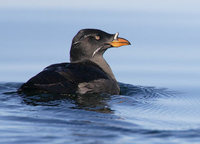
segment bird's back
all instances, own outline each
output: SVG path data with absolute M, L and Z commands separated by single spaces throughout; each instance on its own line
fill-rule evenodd
M 114 80 L 97 65 L 94 63 L 90 61 L 82 61 L 84 62 L 74 63 L 64 63 L 54 64 L 47 67 L 42 71 L 40 73 L 33 77 L 28 81 L 20 87 L 19 91 L 27 92 L 46 93 L 68 94 L 77 94 L 96 93 L 100 93 L 105 92 L 103 93 L 118 94 L 119 92 L 119 88 L 116 81 Z

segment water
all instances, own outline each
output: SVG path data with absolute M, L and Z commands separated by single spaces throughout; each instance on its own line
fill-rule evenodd
M 48 143 L 57 144 L 64 143 L 87 144 L 107 144 L 111 143 L 122 144 L 142 143 L 155 144 L 198 144 L 200 141 L 200 96 L 200 48 L 199 50 L 200 43 L 199 39 L 200 27 L 199 13 L 194 11 L 192 13 L 184 12 L 176 12 L 166 11 L 162 12 L 133 10 L 134 9 L 120 10 L 77 10 L 69 9 L 65 10 L 13 9 L 0 9 L 0 51 L 0 143 L 6 144 L 27 143 Z M 50 64 L 68 61 L 70 55 L 68 55 L 72 37 L 82 28 L 98 28 L 111 33 L 119 32 L 121 37 L 128 39 L 133 45 L 115 49 L 111 49 L 106 52 L 105 57 L 112 69 L 117 79 L 120 83 L 121 91 L 121 95 L 85 96 L 74 98 L 58 97 L 54 95 L 44 95 L 29 97 L 15 93 L 17 89 L 24 82 Z
M 49 95 L 27 97 L 14 92 L 22 83 L 0 83 L 0 103 L 1 109 L 0 114 L 1 128 L 0 126 L 1 139 L 1 143 L 84 143 L 128 143 L 160 143 L 199 143 L 200 139 L 199 131 L 200 117 L 199 105 L 200 99 L 195 93 L 189 97 L 185 94 L 172 91 L 165 89 L 160 89 L 152 87 L 134 86 L 121 83 L 122 95 L 106 96 L 80 96 L 77 98 L 60 98 Z

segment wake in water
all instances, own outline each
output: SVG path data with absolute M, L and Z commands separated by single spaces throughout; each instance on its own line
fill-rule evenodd
M 158 99 L 156 98 L 169 97 L 174 96 L 175 92 L 167 90 L 166 88 L 145 87 L 143 86 L 135 86 L 128 84 L 119 83 L 121 91 L 119 96 L 115 95 L 113 96 L 105 94 L 98 95 L 96 94 L 76 95 L 66 95 L 46 94 L 19 94 L 15 91 L 20 87 L 21 83 L 5 83 L 0 85 L 0 90 L 6 94 L 8 95 L 13 94 L 17 94 L 23 98 L 23 102 L 30 105 L 38 105 L 55 106 L 59 105 L 59 102 L 65 100 L 69 101 L 75 104 L 77 109 L 78 108 L 84 108 L 88 110 L 91 110 L 105 112 L 112 112 L 112 111 L 109 107 L 107 102 L 111 101 L 111 97 L 115 99 L 116 98 L 120 96 L 129 97 L 131 97 L 134 102 L 132 103 L 141 103 Z
M 81 95 L 77 96 L 73 95 L 57 95 L 45 94 L 28 96 L 24 94 L 19 94 L 15 91 L 20 87 L 21 83 L 2 83 L 0 86 L 0 108 L 1 106 L 0 114 L 1 112 L 0 121 L 6 125 L 10 125 L 15 122 L 19 122 L 19 128 L 26 123 L 31 123 L 30 127 L 38 128 L 45 127 L 45 129 L 49 127 L 48 123 L 63 125 L 60 129 L 65 128 L 64 132 L 69 134 L 71 138 L 82 141 L 84 137 L 87 144 L 89 139 L 95 139 L 98 137 L 111 138 L 117 137 L 118 138 L 122 137 L 128 140 L 122 140 L 123 143 L 129 143 L 136 139 L 134 138 L 140 139 L 144 142 L 153 143 L 157 142 L 164 143 L 174 142 L 172 138 L 176 138 L 177 143 L 182 143 L 187 142 L 191 143 L 199 141 L 200 133 L 200 108 L 199 104 L 200 100 L 198 94 L 192 93 L 194 94 L 181 93 L 169 90 L 165 88 L 160 88 L 140 86 L 135 86 L 128 84 L 119 83 L 121 90 L 121 95 Z M 68 128 L 72 126 L 77 128 L 76 134 L 72 135 L 72 131 Z M 62 137 L 63 134 L 57 133 L 62 136 L 58 139 L 66 139 L 66 135 Z M 6 130 L 2 127 L 0 128 L 0 132 Z M 7 136 L 10 137 L 11 132 L 7 132 Z M 57 125 L 52 128 L 58 129 Z M 35 123 L 44 123 L 40 124 L 35 125 Z M 15 126 L 12 130 L 16 130 Z

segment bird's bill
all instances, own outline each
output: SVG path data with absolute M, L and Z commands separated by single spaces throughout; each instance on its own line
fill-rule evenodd
M 116 38 L 118 39 L 114 39 L 112 42 L 108 43 L 113 47 L 118 47 L 126 45 L 130 45 L 131 43 L 127 40 L 123 38 Z

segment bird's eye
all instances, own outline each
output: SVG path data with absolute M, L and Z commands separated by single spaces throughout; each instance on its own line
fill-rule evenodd
M 95 38 L 96 40 L 100 40 L 100 36 L 96 35 Z

